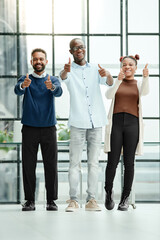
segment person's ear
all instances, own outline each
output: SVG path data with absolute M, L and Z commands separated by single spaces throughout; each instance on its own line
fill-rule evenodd
M 69 51 L 71 55 L 72 54 L 73 55 L 71 48 Z

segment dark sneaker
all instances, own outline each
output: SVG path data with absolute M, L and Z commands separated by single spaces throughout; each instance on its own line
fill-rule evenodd
M 129 206 L 129 202 L 128 201 L 129 197 L 127 196 L 123 196 L 121 199 L 121 200 L 118 206 L 118 210 L 123 211 L 127 211 Z
M 58 207 L 55 203 L 54 201 L 50 201 L 46 203 L 48 204 L 47 205 L 46 210 L 51 211 L 58 211 Z
M 22 211 L 34 211 L 35 209 L 35 205 L 34 201 L 31 201 L 27 200 L 22 206 Z

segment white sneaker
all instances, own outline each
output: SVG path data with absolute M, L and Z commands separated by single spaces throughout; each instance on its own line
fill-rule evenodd
M 64 210 L 67 212 L 74 212 L 78 210 L 79 208 L 79 207 L 78 203 L 74 200 L 70 200 L 72 199 L 68 200 L 67 199 L 67 203 L 69 203 L 68 207 Z
M 88 211 L 101 211 L 101 209 L 98 205 L 95 199 L 91 199 L 86 203 L 85 208 L 85 210 Z

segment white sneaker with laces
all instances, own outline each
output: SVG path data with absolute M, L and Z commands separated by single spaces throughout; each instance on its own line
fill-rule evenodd
M 85 210 L 88 211 L 101 211 L 101 209 L 97 203 L 95 199 L 91 199 L 86 203 L 85 208 Z
M 67 200 L 67 203 L 69 203 L 68 207 L 64 210 L 67 212 L 74 212 L 78 210 L 79 208 L 79 207 L 78 203 L 74 200 L 70 199 L 71 200 Z

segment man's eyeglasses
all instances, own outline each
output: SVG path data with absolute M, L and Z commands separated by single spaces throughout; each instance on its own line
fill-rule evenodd
M 82 50 L 86 48 L 86 46 L 84 45 L 79 45 L 81 46 L 76 46 L 70 49 L 74 52 L 75 52 L 79 50 L 79 49 Z

